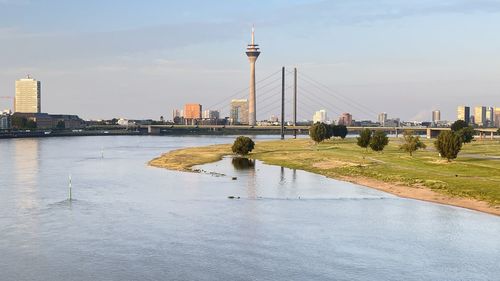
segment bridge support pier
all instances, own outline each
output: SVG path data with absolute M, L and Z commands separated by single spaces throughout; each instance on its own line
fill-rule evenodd
M 161 128 L 156 127 L 148 126 L 148 134 L 153 135 L 160 135 L 161 131 Z

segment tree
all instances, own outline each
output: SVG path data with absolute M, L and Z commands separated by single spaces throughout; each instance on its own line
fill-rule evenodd
M 406 151 L 404 152 L 408 152 L 412 157 L 413 152 L 417 151 L 419 149 L 425 149 L 426 145 L 421 141 L 419 136 L 415 136 L 413 135 L 413 131 L 404 131 L 404 142 L 400 147 L 400 149 Z
M 246 155 L 254 149 L 255 144 L 251 138 L 243 136 L 238 136 L 240 137 L 237 137 L 232 146 L 232 152 L 241 155 Z
M 344 125 L 338 125 L 336 126 L 337 130 L 337 135 L 334 135 L 340 137 L 341 139 L 345 139 L 348 133 L 348 130 L 346 126 Z
M 11 120 L 12 124 L 13 127 L 17 129 L 22 129 L 26 128 L 27 123 L 28 121 L 26 117 L 22 117 L 14 115 L 13 115 Z
M 497 131 L 497 134 L 500 135 L 500 127 Z
M 377 151 L 383 151 L 383 150 L 388 143 L 389 141 L 386 133 L 382 131 L 376 131 L 373 135 L 370 141 L 369 145 L 372 150 Z
M 365 129 L 360 132 L 360 136 L 358 137 L 357 138 L 357 145 L 363 148 L 365 148 L 367 149 L 370 143 L 372 136 L 372 131 L 368 129 Z
M 454 122 L 451 126 L 451 130 L 454 132 L 458 132 L 460 129 L 468 127 L 468 124 L 463 120 L 458 120 Z
M 435 142 L 435 146 L 439 153 L 442 158 L 447 158 L 448 162 L 457 157 L 461 149 L 462 145 L 462 140 L 458 135 L 451 131 L 442 131 Z
M 37 127 L 37 123 L 33 120 L 28 120 L 26 124 L 26 128 L 29 129 L 36 129 Z
M 327 126 L 323 123 L 318 123 L 312 125 L 309 130 L 309 134 L 312 140 L 316 142 L 317 143 L 319 143 L 326 139 L 328 135 L 328 130 Z
M 455 133 L 461 138 L 462 143 L 470 143 L 474 138 L 474 130 L 471 126 L 467 126 L 467 127 L 462 128 Z

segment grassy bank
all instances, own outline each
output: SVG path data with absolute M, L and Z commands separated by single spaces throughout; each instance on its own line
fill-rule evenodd
M 409 190 L 424 189 L 455 198 L 467 198 L 486 202 L 495 209 L 500 209 L 500 151 L 500 141 L 479 141 L 465 145 L 458 158 L 450 163 L 439 158 L 430 141 L 426 141 L 429 148 L 424 151 L 417 151 L 412 157 L 399 150 L 400 139 L 392 139 L 383 153 L 368 151 L 357 146 L 354 139 L 338 140 L 329 140 L 317 145 L 306 139 L 258 142 L 254 151 L 250 154 L 251 158 L 261 160 L 269 164 L 304 170 L 334 178 L 364 183 L 360 179 L 373 180 L 367 185 L 376 187 L 377 182 L 405 188 Z M 149 162 L 153 166 L 162 167 L 177 170 L 188 170 L 195 165 L 217 161 L 225 155 L 231 154 L 230 145 L 217 145 L 208 147 L 190 148 L 171 152 Z M 392 192 L 398 194 L 407 194 L 405 193 Z

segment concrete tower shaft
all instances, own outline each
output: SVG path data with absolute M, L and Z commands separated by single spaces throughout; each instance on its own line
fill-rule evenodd
M 246 54 L 248 57 L 250 64 L 250 76 L 249 99 L 249 125 L 256 126 L 256 92 L 255 71 L 255 64 L 257 59 L 260 54 L 260 52 L 258 44 L 255 44 L 255 34 L 254 36 L 255 31 L 253 27 L 252 28 L 251 44 L 247 44 Z

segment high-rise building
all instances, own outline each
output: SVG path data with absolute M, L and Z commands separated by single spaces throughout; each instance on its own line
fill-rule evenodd
M 219 115 L 219 111 L 215 110 L 204 110 L 202 116 L 203 119 L 219 119 L 220 113 Z
M 378 116 L 378 121 L 381 126 L 385 126 L 385 125 L 387 118 L 387 113 L 383 112 L 384 113 L 380 113 Z
M 494 123 L 495 127 L 500 128 L 500 107 L 496 107 L 494 113 L 494 121 L 495 119 Z
M 466 106 L 458 106 L 457 111 L 457 120 L 462 120 L 466 122 L 468 125 L 470 122 L 470 107 Z
M 436 124 L 437 122 L 441 121 L 441 117 L 440 110 L 436 110 L 432 111 L 432 123 Z
M 244 125 L 248 125 L 249 123 L 249 103 L 247 99 L 234 99 L 231 101 L 230 118 L 231 124 Z
M 494 118 L 495 113 L 495 109 L 492 107 L 487 107 L 486 110 L 486 122 L 487 126 L 494 126 L 495 116 Z
M 197 122 L 197 120 L 201 119 L 202 109 L 202 105 L 200 104 L 196 104 L 192 103 L 194 104 L 185 104 L 184 109 L 184 118 L 186 121 L 186 123 L 190 123 L 193 124 Z
M 476 106 L 474 109 L 475 123 L 476 125 L 481 126 L 486 126 L 486 107 L 484 106 Z
M 352 124 L 352 115 L 349 113 L 341 113 L 343 114 L 339 117 L 338 124 L 340 125 L 351 126 Z
M 255 64 L 257 59 L 260 54 L 259 45 L 255 44 L 254 28 L 252 26 L 251 44 L 247 44 L 246 54 L 249 60 L 250 64 L 250 86 L 249 91 L 248 114 L 248 124 L 253 126 L 256 125 L 256 91 L 255 84 L 256 86 L 255 77 Z
M 41 82 L 34 79 L 32 79 L 28 74 L 27 78 L 16 80 L 15 85 L 15 94 L 14 111 L 22 113 L 41 113 Z
M 11 116 L 10 112 L 4 111 L 5 112 L 0 112 L 0 130 L 7 130 L 11 129 Z
M 326 110 L 322 109 L 323 110 L 316 111 L 314 115 L 313 116 L 313 123 L 326 123 L 327 119 L 327 114 Z
M 172 112 L 172 119 L 173 121 L 176 117 L 178 118 L 182 117 L 182 113 L 181 111 L 183 110 L 175 109 Z

